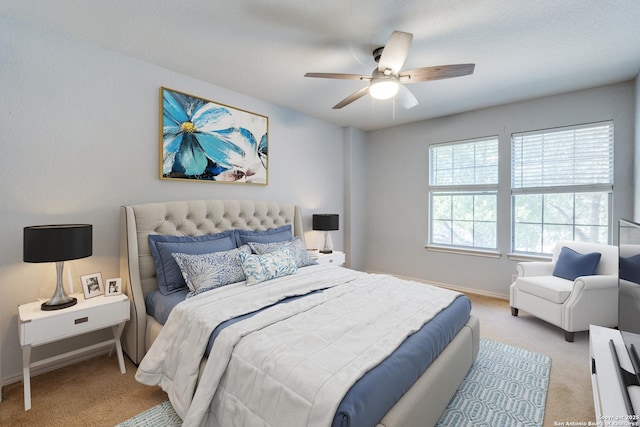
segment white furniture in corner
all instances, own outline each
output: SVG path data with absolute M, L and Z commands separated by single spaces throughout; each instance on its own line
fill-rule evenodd
M 566 341 L 572 342 L 576 332 L 589 330 L 591 324 L 609 327 L 617 327 L 618 317 L 618 250 L 616 246 L 574 241 L 561 241 L 556 244 L 551 262 L 535 261 L 517 263 L 518 276 L 510 287 L 510 302 L 512 315 L 517 317 L 520 309 L 563 329 Z M 578 277 L 574 280 L 569 280 L 552 275 L 563 246 L 582 254 L 597 252 L 602 253 L 594 275 Z
M 616 349 L 617 356 L 621 367 L 632 374 L 634 370 L 628 353 L 619 330 L 591 325 L 589 330 L 590 348 L 591 374 L 596 421 L 604 426 L 622 425 L 627 426 L 638 425 L 631 422 L 638 422 L 637 415 L 630 415 L 627 411 L 620 379 L 617 372 L 618 365 L 608 343 L 612 341 Z M 640 386 L 628 386 L 628 390 L 633 408 L 636 414 L 640 412 Z
M 71 307 L 59 310 L 47 311 L 41 310 L 41 301 L 24 304 L 18 307 L 19 317 L 19 334 L 20 342 L 23 352 L 23 377 L 25 410 L 29 410 L 31 406 L 30 379 L 31 375 L 31 369 L 62 360 L 109 345 L 115 346 L 117 356 L 121 373 L 126 373 L 120 340 L 124 326 L 130 315 L 130 304 L 126 295 L 104 296 L 98 296 L 85 300 L 81 294 L 75 295 L 78 299 L 78 303 Z M 113 333 L 113 339 L 31 363 L 31 348 L 71 337 L 106 328 L 111 328 Z
M 323 265 L 335 265 L 339 266 L 345 264 L 345 253 L 340 251 L 333 251 L 332 253 L 326 254 L 321 253 L 317 252 L 317 259 L 315 253 L 314 256 L 318 264 Z

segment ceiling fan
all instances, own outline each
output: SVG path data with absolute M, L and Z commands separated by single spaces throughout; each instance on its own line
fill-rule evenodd
M 332 109 L 339 109 L 355 101 L 368 93 L 375 99 L 388 99 L 395 96 L 399 104 L 407 109 L 417 106 L 419 100 L 403 85 L 432 80 L 444 79 L 469 75 L 474 72 L 475 64 L 458 64 L 435 66 L 419 68 L 406 71 L 400 71 L 408 55 L 413 36 L 410 32 L 393 31 L 385 46 L 379 47 L 373 51 L 374 60 L 378 63 L 378 67 L 374 69 L 371 75 L 363 75 L 336 73 L 306 73 L 304 77 L 310 77 L 369 81 L 369 85 L 353 93 L 335 105 Z

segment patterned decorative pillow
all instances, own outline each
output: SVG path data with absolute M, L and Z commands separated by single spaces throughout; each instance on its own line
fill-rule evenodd
M 227 251 L 196 255 L 179 253 L 173 253 L 172 255 L 179 267 L 190 291 L 186 298 L 194 296 L 206 291 L 230 284 L 245 280 L 245 275 L 242 267 L 239 262 L 238 257 L 239 254 L 250 254 L 251 250 L 248 245 L 244 245 L 239 248 Z
M 238 256 L 244 272 L 248 286 L 254 285 L 275 278 L 292 274 L 297 272 L 296 261 L 290 250 L 286 249 L 282 249 L 277 251 L 272 252 L 261 255 L 241 253 Z
M 260 255 L 284 249 L 289 249 L 295 258 L 297 267 L 300 268 L 307 266 L 319 264 L 309 254 L 305 246 L 300 237 L 294 237 L 293 239 L 284 242 L 264 243 L 251 242 L 247 244 L 251 247 L 253 252 Z

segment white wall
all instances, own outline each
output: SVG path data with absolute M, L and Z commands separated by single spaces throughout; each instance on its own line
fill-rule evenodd
M 500 190 L 508 194 L 510 185 L 509 158 L 511 133 L 613 119 L 615 128 L 614 191 L 613 219 L 630 216 L 633 209 L 633 159 L 635 87 L 633 81 L 615 85 L 495 107 L 367 133 L 367 236 L 366 269 L 405 276 L 498 296 L 507 297 L 512 275 L 515 271 L 515 263 L 506 257 L 510 247 L 510 197 L 501 197 L 498 203 L 498 246 L 503 255 L 498 259 L 429 251 L 425 249 L 427 238 L 428 163 L 427 158 L 429 144 L 493 135 L 499 135 L 500 153 Z
M 367 148 L 365 131 L 350 127 L 344 129 L 345 153 L 345 206 L 344 231 L 346 258 L 346 266 L 358 270 L 364 270 L 366 250 L 366 194 L 366 154 Z
M 94 225 L 93 257 L 70 262 L 75 280 L 82 274 L 101 272 L 104 278 L 118 277 L 118 243 L 119 209 L 120 205 L 156 201 L 218 198 L 271 200 L 301 204 L 306 228 L 310 229 L 311 213 L 322 211 L 344 214 L 343 128 L 280 107 L 181 75 L 62 35 L 49 32 L 0 15 L 0 181 L 0 218 L 0 318 L 1 378 L 15 380 L 21 369 L 21 355 L 17 331 L 17 305 L 41 298 L 49 298 L 54 291 L 55 271 L 53 265 L 22 263 L 22 230 L 24 226 L 38 224 L 86 222 Z M 160 85 L 264 115 L 269 116 L 269 185 L 262 186 L 177 182 L 159 179 L 159 161 Z M 343 249 L 342 232 L 334 232 L 333 238 L 336 249 Z M 34 359 L 46 353 L 34 351 Z M 307 237 L 312 241 L 316 232 L 310 232 Z
M 637 73 L 635 80 L 635 124 L 634 153 L 634 175 L 633 180 L 635 188 L 640 188 L 640 73 Z M 634 189 L 634 210 L 632 219 L 637 222 L 640 222 L 640 197 L 636 197 L 637 193 Z

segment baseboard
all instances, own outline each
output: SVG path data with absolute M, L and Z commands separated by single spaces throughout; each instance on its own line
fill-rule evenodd
M 401 279 L 419 282 L 422 283 L 444 288 L 463 293 L 469 293 L 484 296 L 490 297 L 503 300 L 509 300 L 509 295 L 490 292 L 473 288 L 467 288 L 448 284 L 434 281 L 430 280 L 426 280 L 417 278 L 395 274 L 390 274 L 392 275 Z M 365 270 L 370 273 L 381 274 L 389 274 L 389 273 L 375 271 L 369 270 Z
M 59 369 L 68 366 L 96 357 L 109 353 L 113 345 L 105 344 L 104 348 L 100 348 L 89 350 L 87 352 L 71 356 L 49 364 L 31 369 L 31 377 L 32 377 Z M 0 387 L 2 387 L 22 381 L 23 377 L 21 371 L 0 379 Z

